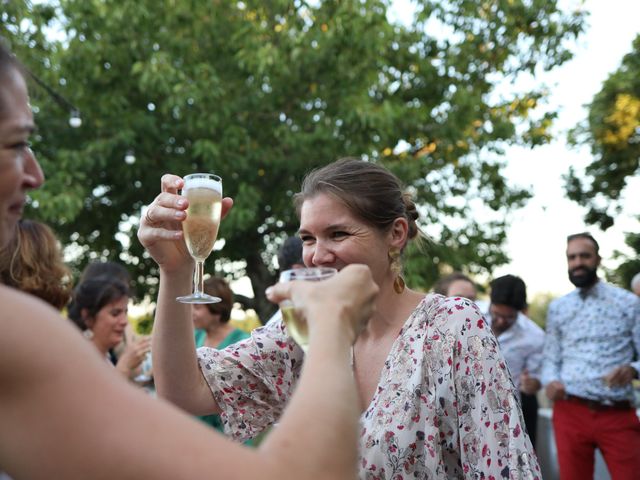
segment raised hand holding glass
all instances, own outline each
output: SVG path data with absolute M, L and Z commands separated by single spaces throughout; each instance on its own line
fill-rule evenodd
M 199 304 L 220 302 L 220 298 L 208 295 L 203 292 L 203 284 L 204 262 L 211 252 L 216 241 L 221 218 L 222 188 L 222 181 L 219 176 L 206 173 L 195 173 L 184 177 L 184 186 L 180 194 L 188 199 L 189 204 L 182 227 L 187 248 L 196 263 L 193 286 L 194 290 L 191 295 L 178 297 L 178 301 L 184 303 L 195 303 Z

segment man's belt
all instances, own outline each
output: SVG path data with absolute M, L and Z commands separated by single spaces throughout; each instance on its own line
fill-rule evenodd
M 566 397 L 567 400 L 575 403 L 579 403 L 586 406 L 590 409 L 595 411 L 618 410 L 626 410 L 634 408 L 630 401 L 626 400 L 618 401 L 613 401 L 606 403 L 569 394 Z

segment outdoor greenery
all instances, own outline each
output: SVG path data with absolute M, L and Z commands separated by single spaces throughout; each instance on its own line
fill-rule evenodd
M 567 180 L 567 190 L 569 198 L 589 208 L 585 219 L 587 223 L 596 225 L 605 230 L 613 225 L 616 217 L 624 208 L 623 193 L 629 179 L 638 173 L 640 168 L 640 34 L 633 43 L 631 52 L 625 56 L 619 69 L 610 75 L 594 98 L 589 107 L 588 124 L 580 126 L 572 132 L 571 136 L 574 143 L 587 143 L 591 148 L 594 159 L 586 168 L 586 172 L 579 172 L 571 167 Z
M 433 237 L 423 248 L 407 251 L 406 274 L 409 285 L 425 289 L 450 268 L 483 274 L 508 260 L 502 248 L 512 212 L 524 204 L 531 193 L 504 180 L 502 150 L 508 144 L 538 145 L 547 142 L 555 113 L 544 106 L 547 93 L 542 84 L 529 91 L 515 88 L 515 79 L 558 66 L 571 57 L 567 45 L 583 28 L 584 12 L 559 10 L 556 0 L 415 1 L 415 18 L 407 24 L 389 21 L 390 1 L 375 0 L 316 1 L 62 0 L 34 3 L 24 0 L 3 2 L 0 29 L 28 68 L 82 111 L 81 128 L 68 128 L 68 112 L 43 89 L 31 86 L 39 132 L 33 143 L 47 177 L 46 186 L 34 193 L 29 215 L 45 220 L 57 230 L 77 270 L 95 258 L 119 259 L 131 270 L 140 294 L 155 295 L 157 270 L 134 236 L 142 207 L 157 195 L 162 173 L 182 174 L 211 170 L 223 177 L 225 192 L 236 204 L 219 231 L 225 245 L 208 260 L 208 272 L 233 278 L 249 275 L 256 297 L 256 309 L 263 319 L 272 310 L 261 294 L 274 277 L 273 256 L 285 235 L 294 233 L 298 223 L 290 201 L 305 172 L 343 156 L 360 156 L 386 165 L 403 179 L 421 207 L 423 229 Z M 484 218 L 472 218 L 472 206 L 486 210 Z M 131 149 L 136 162 L 123 160 Z
M 526 315 L 541 327 L 545 329 L 548 306 L 555 297 L 552 293 L 547 292 L 545 293 L 539 293 L 533 296 L 529 301 L 529 307 Z
M 640 233 L 636 232 L 625 233 L 625 242 L 629 249 L 631 254 L 624 253 L 618 250 L 614 251 L 614 259 L 618 261 L 618 265 L 613 269 L 606 272 L 607 279 L 624 288 L 629 289 L 631 281 L 635 274 L 640 273 Z

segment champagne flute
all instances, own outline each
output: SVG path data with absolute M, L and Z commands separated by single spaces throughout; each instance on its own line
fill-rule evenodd
M 306 320 L 296 308 L 294 304 L 289 300 L 285 300 L 279 304 L 281 311 L 283 320 L 290 335 L 302 349 L 306 354 L 309 342 L 308 333 L 308 326 Z M 312 268 L 299 268 L 288 270 L 281 272 L 279 282 L 285 282 L 297 280 L 314 281 L 321 281 L 329 278 L 337 273 L 336 268 L 326 267 L 316 267 Z
M 215 303 L 222 301 L 219 297 L 211 296 L 203 292 L 204 262 L 211 252 L 217 237 L 221 217 L 222 195 L 222 181 L 219 176 L 206 173 L 197 173 L 184 176 L 184 186 L 180 195 L 187 197 L 189 204 L 185 219 L 182 224 L 185 242 L 188 250 L 196 263 L 193 286 L 193 293 L 187 296 L 176 297 L 180 303 L 198 304 Z
M 148 351 L 140 365 L 140 372 L 134 379 L 135 382 L 143 384 L 150 382 L 152 379 L 151 373 L 152 367 L 152 358 L 151 351 Z

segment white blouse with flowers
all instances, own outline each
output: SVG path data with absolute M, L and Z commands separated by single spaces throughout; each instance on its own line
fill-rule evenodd
M 530 440 L 524 431 L 521 411 L 510 376 L 495 339 L 476 305 L 464 298 L 446 298 L 439 295 L 428 295 L 423 299 L 400 331 L 384 365 L 378 387 L 368 408 L 361 417 L 359 476 L 362 480 L 415 478 L 438 479 L 541 479 L 541 474 Z M 255 436 L 279 418 L 300 374 L 303 353 L 287 335 L 282 321 L 254 330 L 252 337 L 220 351 L 204 347 L 198 350 L 199 364 L 221 410 L 226 432 L 241 441 Z

